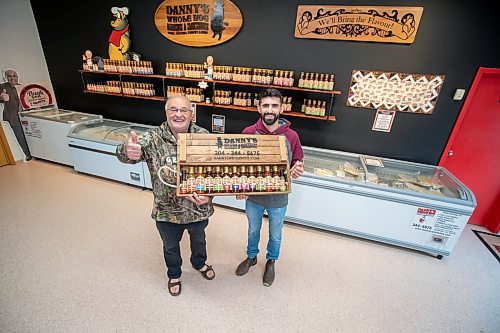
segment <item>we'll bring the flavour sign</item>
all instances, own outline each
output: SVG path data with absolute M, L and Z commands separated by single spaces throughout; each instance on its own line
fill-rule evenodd
M 295 31 L 295 38 L 330 39 L 360 41 L 397 43 L 413 43 L 417 32 L 423 11 L 423 7 L 403 7 L 381 6 L 339 6 L 317 5 L 299 5 L 297 12 Z
M 233 38 L 239 31 L 243 24 L 243 19 L 240 11 L 236 5 L 228 0 L 167 0 L 162 2 L 155 12 L 155 24 L 159 32 L 168 39 L 176 43 L 188 46 L 201 47 L 211 46 L 223 43 Z

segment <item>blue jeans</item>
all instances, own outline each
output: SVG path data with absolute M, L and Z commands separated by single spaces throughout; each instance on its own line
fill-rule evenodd
M 287 207 L 275 208 L 268 208 L 254 203 L 246 199 L 246 213 L 249 227 L 248 230 L 248 239 L 247 254 L 248 258 L 255 258 L 259 252 L 258 244 L 259 244 L 263 215 L 264 211 L 267 211 L 269 222 L 269 237 L 267 245 L 267 250 L 266 259 L 277 260 L 279 256 L 282 236 L 282 230 Z

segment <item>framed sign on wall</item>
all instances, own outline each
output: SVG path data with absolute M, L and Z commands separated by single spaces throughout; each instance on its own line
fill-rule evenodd
M 372 128 L 373 131 L 390 132 L 391 130 L 394 119 L 396 112 L 397 111 L 382 110 L 378 109 L 376 114 Z
M 155 12 L 154 21 L 159 32 L 168 39 L 176 43 L 188 46 L 199 47 L 204 47 L 217 45 L 226 42 L 236 36 L 243 24 L 243 20 L 242 15 L 238 7 L 232 2 L 228 0 L 167 0 L 162 2 Z

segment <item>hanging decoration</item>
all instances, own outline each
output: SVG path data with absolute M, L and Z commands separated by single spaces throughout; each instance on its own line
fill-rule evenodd
M 351 80 L 347 102 L 347 106 L 375 109 L 379 109 L 418 113 L 431 114 L 434 109 L 445 78 L 444 75 L 407 74 L 403 73 L 359 70 L 353 70 Z

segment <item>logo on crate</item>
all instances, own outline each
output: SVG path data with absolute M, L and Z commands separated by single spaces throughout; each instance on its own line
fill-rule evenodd
M 225 138 L 217 137 L 217 145 L 218 149 L 256 149 L 257 147 L 257 142 L 258 142 L 256 138 Z

